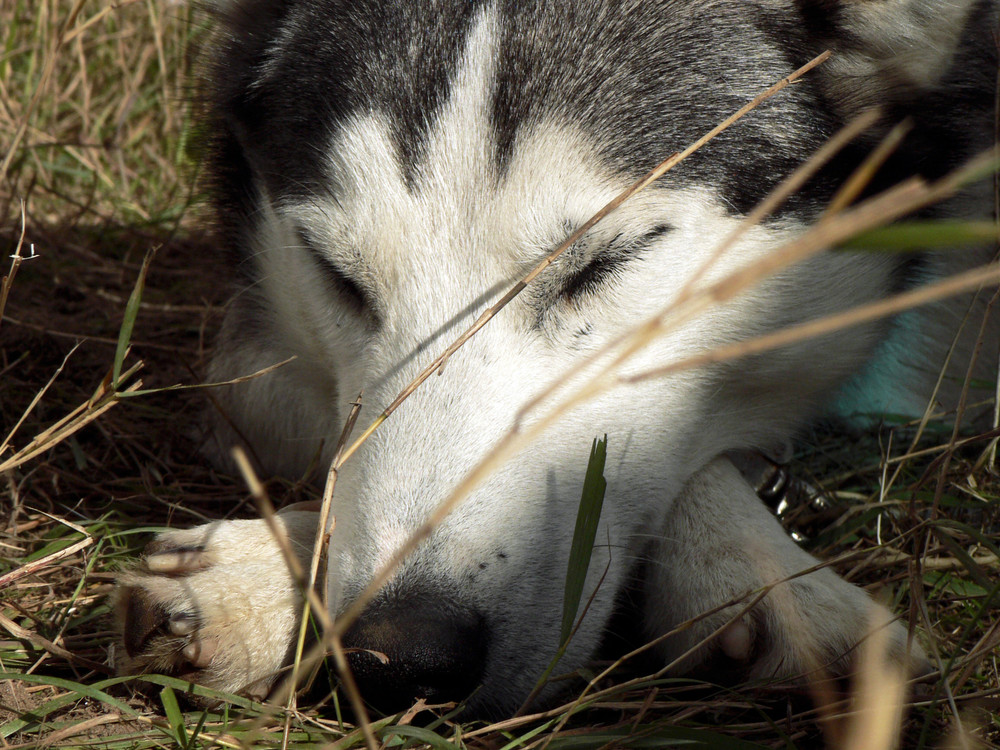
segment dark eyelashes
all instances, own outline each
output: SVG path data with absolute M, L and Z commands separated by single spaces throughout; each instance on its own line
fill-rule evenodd
M 586 293 L 594 291 L 617 274 L 630 262 L 640 256 L 642 251 L 659 237 L 671 231 L 672 227 L 666 224 L 661 224 L 654 227 L 640 238 L 625 245 L 621 241 L 622 235 L 618 235 L 587 265 L 573 274 L 563 283 L 560 294 L 566 299 L 572 299 Z
M 651 228 L 647 233 L 645 233 L 638 243 L 641 246 L 647 246 L 660 237 L 674 230 L 674 227 L 666 223 L 661 223 Z
M 562 296 L 568 299 L 574 298 L 597 288 L 611 277 L 627 263 L 628 258 L 622 255 L 602 255 L 597 258 L 571 276 L 565 281 L 561 291 Z
M 559 294 L 563 299 L 570 300 L 595 291 L 614 277 L 629 263 L 634 261 L 654 240 L 673 229 L 669 224 L 659 224 L 636 240 L 623 242 L 620 233 L 585 266 L 573 273 L 562 283 Z M 360 315 L 377 315 L 377 307 L 365 289 L 333 263 L 315 245 L 304 230 L 299 229 L 298 234 L 300 241 L 340 300 Z

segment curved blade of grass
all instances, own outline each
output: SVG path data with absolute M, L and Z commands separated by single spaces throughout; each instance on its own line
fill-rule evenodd
M 948 548 L 951 553 L 964 567 L 969 576 L 986 592 L 993 588 L 996 582 L 993 575 L 987 571 L 972 558 L 961 545 L 947 534 L 936 534 L 936 539 L 944 546 Z
M 363 728 L 356 728 L 348 734 L 331 744 L 325 746 L 324 750 L 347 750 L 354 747 L 364 745 L 365 741 L 365 734 Z M 371 721 L 370 726 L 371 730 L 378 734 L 384 729 L 388 728 L 394 721 L 398 719 L 398 716 L 393 716 Z
M 115 391 L 119 391 L 119 381 L 124 360 L 128 350 L 134 325 L 138 315 L 146 278 L 152 260 L 159 246 L 148 251 L 144 259 L 135 284 L 126 305 L 118 338 L 112 373 L 112 384 Z
M 265 709 L 262 704 L 240 696 L 195 684 L 189 681 L 165 675 L 153 674 L 145 674 L 140 677 L 132 676 L 124 678 L 115 678 L 120 681 L 129 680 L 139 680 L 143 682 L 155 684 L 187 694 L 218 701 L 222 703 L 234 705 L 245 710 L 260 712 Z
M 571 737 L 554 738 L 547 747 L 556 750 L 586 750 L 609 747 L 627 747 L 631 750 L 640 750 L 646 748 L 672 748 L 676 747 L 727 750 L 763 750 L 765 746 L 739 739 L 735 737 L 691 728 L 665 726 L 656 728 L 644 727 L 589 732 Z M 648 732 L 647 736 L 642 736 L 643 731 Z
M 103 692 L 103 688 L 135 679 L 134 677 L 122 677 L 101 681 L 90 686 L 53 676 L 27 673 L 0 672 L 0 681 L 13 680 L 54 687 L 68 691 L 67 695 L 60 696 L 0 726 L 0 739 L 4 739 L 35 724 L 41 723 L 48 714 L 78 701 L 82 698 L 88 698 L 104 704 L 130 716 L 138 716 L 139 712 L 127 704 Z
M 567 569 L 560 642 L 563 646 L 570 637 L 579 607 L 592 554 L 607 484 L 603 474 L 606 461 L 607 435 L 602 439 L 594 439 L 585 477 Z
M 160 691 L 160 698 L 168 724 L 173 733 L 173 738 L 179 748 L 186 748 L 188 744 L 188 740 L 183 713 L 181 711 L 175 694 L 171 687 L 167 686 Z
M 119 676 L 87 685 L 52 676 L 11 672 L 0 672 L 0 681 L 15 680 L 41 685 L 47 685 L 67 691 L 67 694 L 59 696 L 0 726 L 0 740 L 33 725 L 43 722 L 47 715 L 78 701 L 83 697 L 98 701 L 130 716 L 138 716 L 140 712 L 106 693 L 103 689 L 116 685 L 140 680 L 146 682 L 170 687 L 174 690 L 235 705 L 246 710 L 261 711 L 264 706 L 246 698 L 193 684 L 187 681 L 163 675 Z M 172 739 L 173 734 L 164 729 Z
M 953 529 L 971 537 L 997 557 L 1000 557 L 1000 546 L 997 545 L 995 540 L 989 535 L 984 534 L 981 530 L 962 522 L 950 519 L 942 519 L 935 522 L 935 526 L 948 529 Z
M 573 630 L 580 604 L 592 554 L 607 484 L 603 474 L 606 461 L 607 434 L 601 439 L 594 438 L 587 468 L 567 568 L 562 622 L 559 645 L 555 654 L 518 711 L 518 716 L 527 710 L 547 682 L 553 670 L 567 649 Z
M 540 734 L 550 729 L 555 723 L 554 719 L 545 722 L 531 729 L 523 735 L 517 737 L 498 750 L 514 750 L 526 744 Z
M 911 251 L 916 249 L 960 247 L 970 245 L 980 245 L 998 241 L 998 226 L 992 221 L 935 220 L 934 221 L 907 221 L 867 231 L 839 245 L 838 249 L 849 250 L 894 251 Z
M 386 727 L 380 734 L 383 741 L 393 735 L 405 738 L 415 739 L 433 748 L 441 750 L 455 750 L 456 745 L 449 740 L 426 728 L 410 725 L 397 725 Z
M 190 750 L 201 735 L 204 729 L 204 727 L 210 715 L 208 711 L 203 711 L 198 721 L 190 733 L 190 738 L 186 747 L 185 750 Z
M 81 535 L 76 532 L 65 537 L 53 540 L 30 554 L 25 556 L 19 561 L 22 565 L 34 562 L 63 550 L 73 545 L 77 545 L 90 538 L 86 535 Z M 92 539 L 88 544 L 94 543 Z

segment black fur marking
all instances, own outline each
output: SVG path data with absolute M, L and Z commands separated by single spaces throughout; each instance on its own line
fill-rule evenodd
M 500 172 L 507 168 L 520 132 L 547 119 L 561 121 L 588 137 L 613 168 L 637 177 L 672 153 L 690 144 L 768 85 L 791 72 L 782 47 L 760 31 L 762 10 L 747 2 L 635 4 L 626 14 L 609 3 L 527 5 L 510 0 L 503 5 L 506 20 L 492 114 Z M 733 213 L 746 213 L 826 138 L 832 128 L 815 103 L 815 93 L 809 85 L 796 85 L 753 111 L 742 123 L 726 132 L 661 180 L 665 186 L 716 186 Z M 793 199 L 784 210 L 818 209 Z M 752 76 L 745 60 L 754 60 Z M 565 28 L 578 30 L 567 36 Z
M 588 292 L 594 291 L 616 274 L 627 263 L 627 258 L 619 255 L 602 254 L 570 277 L 564 284 L 562 290 L 562 296 L 569 300 Z
M 490 116 L 499 175 L 508 166 L 521 132 L 546 122 L 558 122 L 583 135 L 611 168 L 635 177 L 700 136 L 767 86 L 815 55 L 831 40 L 848 48 L 857 43 L 838 27 L 841 4 L 838 0 L 796 0 L 798 13 L 742 0 L 679 0 L 623 5 L 607 0 L 582 3 L 497 0 L 500 33 Z M 253 224 L 262 186 L 273 196 L 336 192 L 324 163 L 332 137 L 346 117 L 381 112 L 389 123 L 407 185 L 417 189 L 427 135 L 447 97 L 473 21 L 486 0 L 429 0 L 389 3 L 373 0 L 235 0 L 223 21 L 229 32 L 220 35 L 210 83 L 211 180 L 221 226 L 231 247 L 241 248 Z M 714 190 L 734 215 L 748 212 L 841 125 L 835 104 L 825 99 L 821 67 L 761 106 L 660 180 L 666 188 L 693 185 Z M 917 127 L 871 189 L 878 189 L 918 170 L 936 177 L 984 145 L 976 127 L 963 128 L 952 113 L 965 112 L 969 121 L 990 122 L 992 86 L 974 78 L 995 72 L 996 49 L 987 31 L 997 24 L 986 1 L 968 23 L 974 41 L 960 51 L 941 87 L 908 101 L 888 102 L 890 124 L 910 114 Z M 791 215 L 814 219 L 834 190 L 869 151 L 871 143 L 849 149 L 781 207 L 774 220 Z
M 322 164 L 338 126 L 353 114 L 385 113 L 408 186 L 415 187 L 427 134 L 450 91 L 450 81 L 480 0 L 437 0 L 432 2 L 387 4 L 370 0 L 302 0 L 282 3 L 242 0 L 222 20 L 230 32 L 219 36 L 208 95 L 213 131 L 211 169 L 223 230 L 237 232 L 253 215 L 253 204 L 260 199 L 252 180 L 257 177 L 274 196 L 329 193 L 331 177 Z
M 914 175 L 935 180 L 991 146 L 991 134 L 982 125 L 993 121 L 998 22 L 992 0 L 982 0 L 967 21 L 962 44 L 938 85 L 929 90 L 917 91 L 903 89 L 893 90 L 891 98 L 881 103 L 885 113 L 881 126 L 850 146 L 820 172 L 803 192 L 822 196 L 843 183 L 868 155 L 888 128 L 907 119 L 913 126 L 904 141 L 867 187 L 862 197 L 876 194 Z M 776 42 L 785 46 L 789 67 L 796 65 L 828 48 L 837 53 L 863 50 L 863 43 L 844 27 L 844 0 L 795 0 L 807 35 L 783 12 L 763 14 L 764 25 L 760 30 Z M 828 100 L 819 83 L 828 72 L 821 66 L 802 82 L 812 87 L 818 107 L 826 112 L 837 113 L 841 102 Z M 907 259 L 903 265 L 914 265 Z

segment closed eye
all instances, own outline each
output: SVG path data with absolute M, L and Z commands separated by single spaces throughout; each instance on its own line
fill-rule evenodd
M 620 235 L 613 240 L 585 266 L 569 276 L 563 284 L 561 294 L 565 299 L 570 300 L 595 291 L 612 280 L 643 250 L 659 237 L 673 228 L 666 224 L 659 224 L 637 240 L 623 243 Z
M 601 253 L 598 257 L 568 278 L 563 285 L 561 293 L 566 299 L 572 299 L 596 290 L 610 279 L 626 265 L 628 258 L 620 254 Z
M 308 251 L 310 256 L 316 264 L 337 297 L 357 315 L 375 314 L 375 308 L 368 293 L 357 283 L 347 275 L 311 242 L 306 233 L 301 230 L 297 233 L 303 245 Z

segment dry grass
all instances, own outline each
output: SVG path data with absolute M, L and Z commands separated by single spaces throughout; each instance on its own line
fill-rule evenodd
M 25 200 L 23 255 L 38 254 L 19 263 L 0 323 L 0 444 L 19 423 L 0 464 L 95 395 L 113 364 L 125 306 L 147 251 L 161 245 L 149 274 L 126 366 L 140 363 L 144 388 L 198 382 L 224 300 L 213 250 L 201 237 L 191 189 L 196 171 L 184 101 L 201 26 L 188 4 L 137 0 L 108 4 L 70 0 L 11 0 L 0 5 L 0 26 L 8 30 L 0 62 L 0 242 L 13 253 L 22 232 L 21 199 Z M 108 403 L 107 411 L 38 455 L 0 474 L 0 747 L 179 747 L 362 744 L 362 735 L 340 722 L 331 702 L 292 713 L 268 712 L 241 700 L 214 711 L 183 710 L 186 684 L 162 678 L 152 692 L 139 693 L 113 679 L 106 664 L 112 629 L 106 599 L 117 565 L 140 550 L 153 528 L 252 513 L 242 481 L 218 475 L 195 454 L 204 395 L 177 391 Z M 970 436 L 956 446 L 950 430 L 932 424 L 911 459 L 905 430 L 845 435 L 842 431 L 818 432 L 792 470 L 796 476 L 823 490 L 827 505 L 800 503 L 789 518 L 822 556 L 836 558 L 840 573 L 887 596 L 917 624 L 942 675 L 917 689 L 902 732 L 904 747 L 973 746 L 954 730 L 959 721 L 987 747 L 1000 747 L 1000 585 L 1000 484 L 988 456 L 989 436 Z M 691 741 L 707 747 L 817 747 L 840 735 L 834 728 L 847 704 L 828 705 L 824 723 L 803 690 L 747 686 L 731 689 L 665 678 L 602 684 L 593 703 L 574 715 L 568 709 L 491 726 L 395 717 L 374 727 L 387 746 L 453 743 L 457 746 L 659 747 Z M 272 482 L 267 491 L 277 504 L 310 496 L 301 486 Z M 636 664 L 629 677 L 649 671 Z

